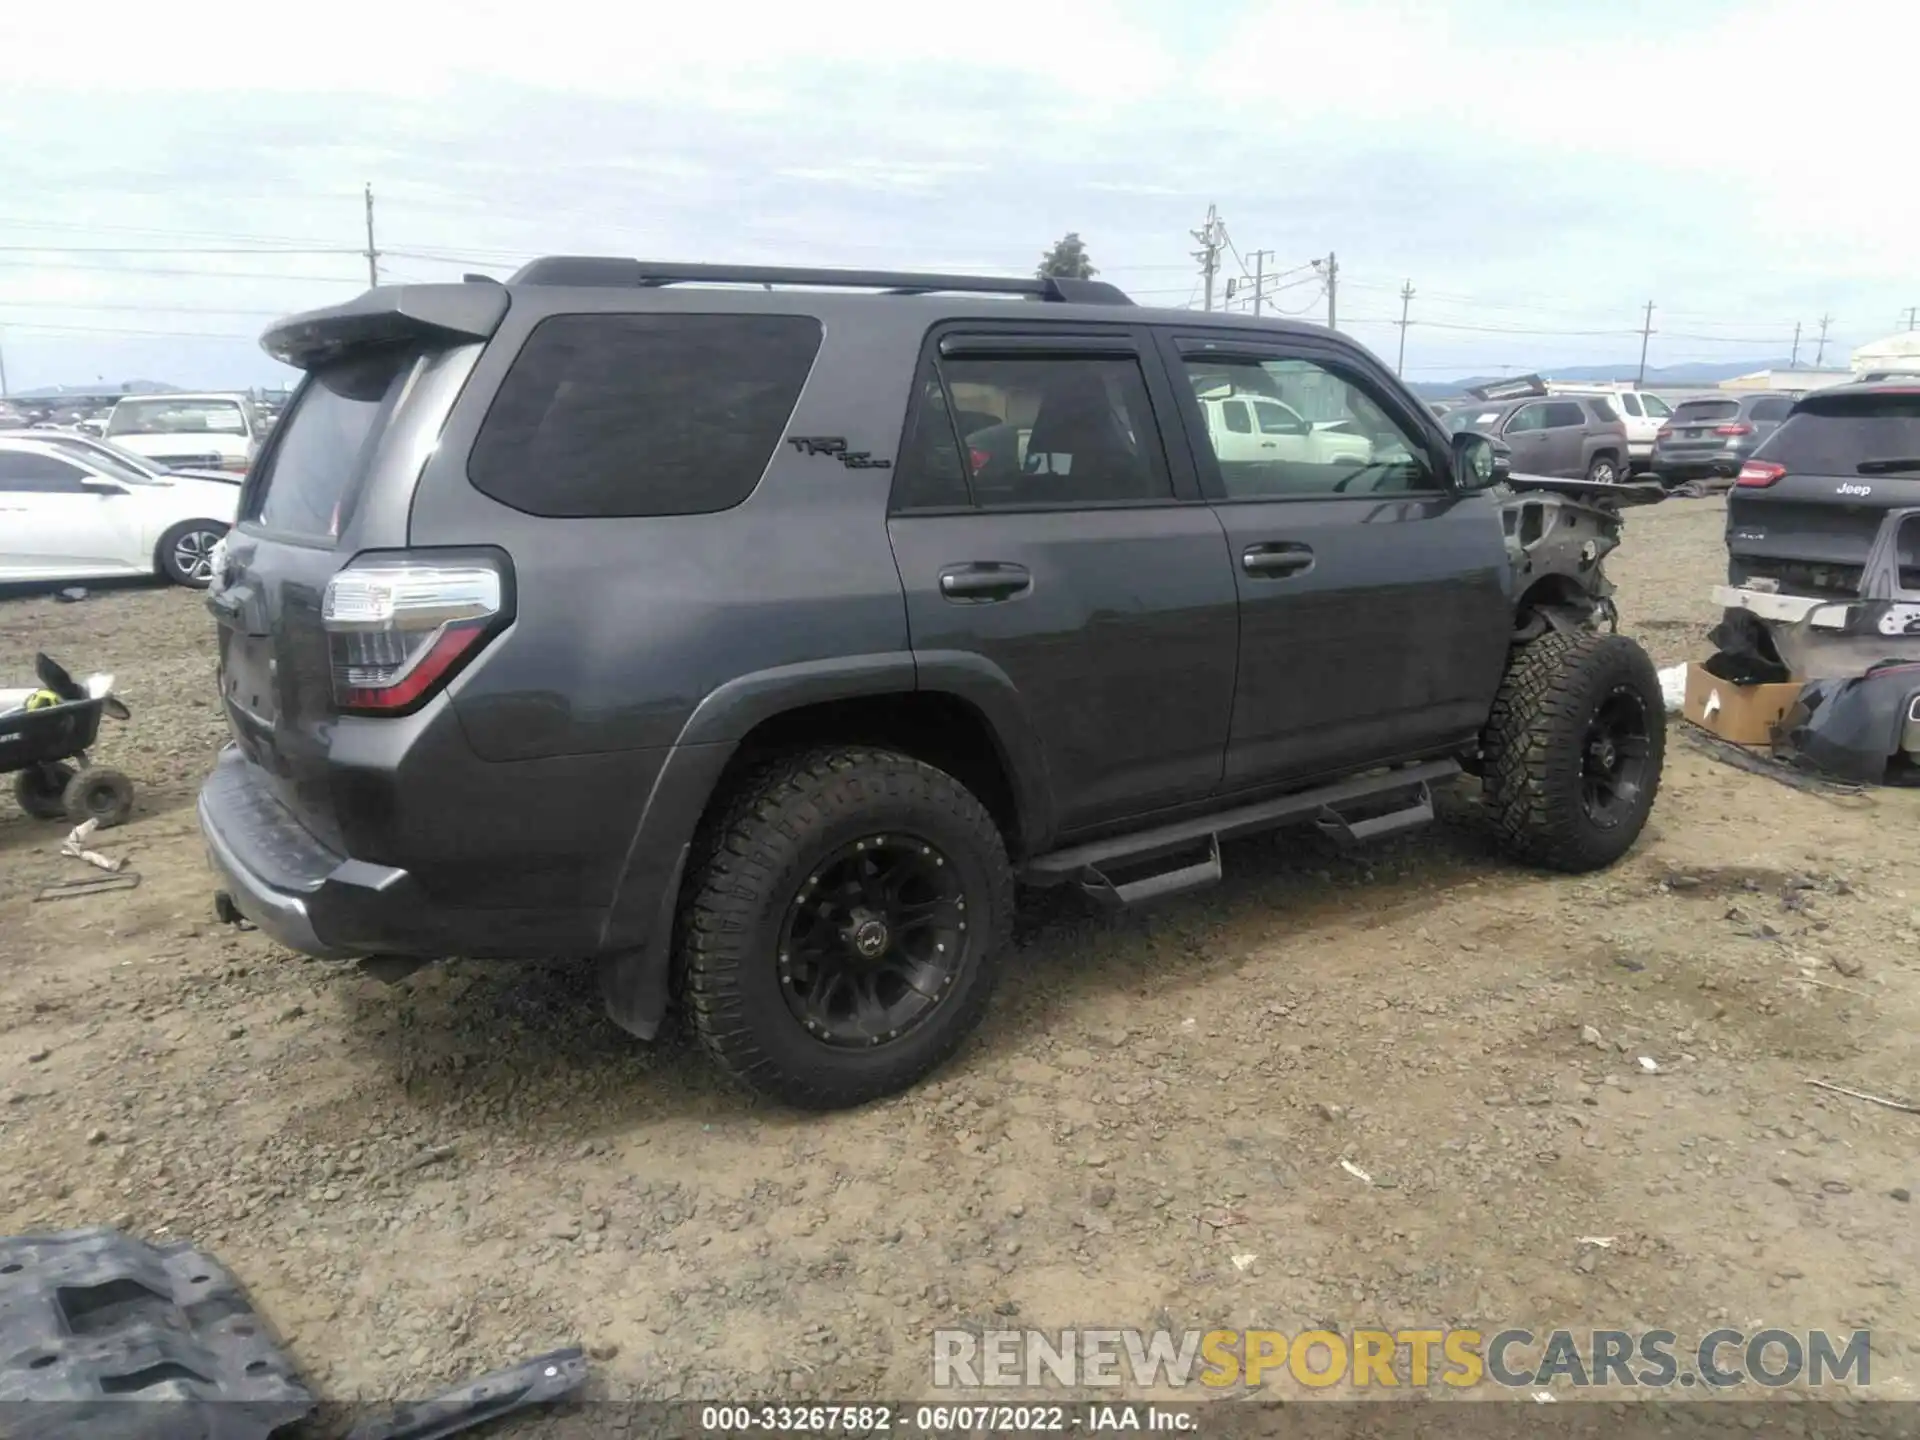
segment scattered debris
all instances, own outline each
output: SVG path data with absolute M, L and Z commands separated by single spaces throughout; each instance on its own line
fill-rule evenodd
M 1764 776 L 1808 793 L 1832 799 L 1859 799 L 1865 804 L 1872 804 L 1867 786 L 1830 780 L 1818 775 L 1798 770 L 1780 761 L 1756 754 L 1748 749 L 1724 740 L 1697 726 L 1685 726 L 1681 732 L 1686 742 L 1713 758 L 1738 769 Z
M 1864 973 L 1865 962 L 1858 957 L 1850 954 L 1835 954 L 1830 961 L 1833 969 L 1847 978 L 1856 978 Z
M 74 827 L 62 844 L 60 852 L 64 857 L 80 859 L 107 872 L 118 872 L 124 867 L 125 859 L 114 859 L 87 848 L 86 843 L 98 829 L 99 821 L 91 818 Z
M 428 1167 L 454 1158 L 456 1153 L 455 1147 L 451 1145 L 435 1145 L 424 1149 L 400 1164 L 398 1171 L 405 1173 Z
M 1244 1214 L 1234 1210 L 1222 1208 L 1215 1208 L 1201 1212 L 1199 1216 L 1200 1221 L 1213 1229 L 1218 1230 L 1245 1223 L 1247 1218 Z
M 1369 1174 L 1348 1160 L 1343 1158 L 1339 1162 L 1340 1168 L 1350 1175 L 1370 1186 L 1375 1182 Z
M 311 1413 L 316 1402 L 230 1272 L 211 1256 L 186 1242 L 152 1245 L 104 1226 L 0 1239 L 0 1379 L 0 1401 L 8 1411 L 7 1434 L 17 1437 L 208 1433 L 230 1440 L 261 1440 Z M 195 1405 L 219 1410 L 218 1424 L 151 1423 L 152 1416 L 178 1409 L 186 1421 Z M 143 1408 L 150 1413 L 147 1424 L 127 1425 Z
M 404 1406 L 387 1416 L 363 1421 L 349 1432 L 347 1440 L 433 1440 L 477 1427 L 507 1413 L 550 1402 L 578 1388 L 588 1376 L 584 1351 L 572 1346 L 487 1375 L 425 1401 Z
M 1324 1121 L 1333 1122 L 1342 1119 L 1346 1113 L 1345 1108 L 1337 1104 L 1322 1101 L 1315 1104 L 1313 1108 L 1315 1114 Z
M 121 871 L 112 875 L 86 880 L 62 882 L 43 887 L 34 897 L 36 902 L 53 901 L 83 897 L 106 892 L 136 888 L 141 882 L 140 873 Z
M 1862 1100 L 1905 1113 L 1920 1114 L 1920 1107 L 1908 1102 L 1889 1098 L 1819 1080 L 1809 1079 L 1807 1083 L 1818 1088 Z
M 1911 1192 L 1906 1187 L 1896 1187 L 1889 1192 L 1891 1198 L 1900 1203 L 1911 1203 Z
M 1595 1027 L 1589 1024 L 1583 1026 L 1580 1033 L 1582 1043 L 1595 1048 L 1605 1049 L 1605 1043 L 1601 1032 Z
M 1236 1270 L 1244 1272 L 1257 1262 L 1258 1256 L 1252 1253 L 1242 1253 L 1231 1256 L 1231 1262 Z
M 1577 1244 L 1605 1249 L 1610 1249 L 1616 1241 L 1614 1236 L 1583 1236 L 1578 1238 Z
M 60 589 L 54 596 L 56 603 L 75 603 L 89 599 L 89 592 L 84 586 L 71 586 Z
M 1650 1056 L 1639 1056 L 1638 1065 L 1642 1072 L 1649 1074 L 1661 1074 L 1662 1067 Z
M 1684 664 L 1659 669 L 1658 676 L 1665 709 L 1668 714 L 1679 714 L 1683 710 L 1688 670 L 1688 665 Z

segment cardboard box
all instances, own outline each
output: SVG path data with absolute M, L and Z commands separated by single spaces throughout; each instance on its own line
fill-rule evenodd
M 1774 728 L 1790 709 L 1803 688 L 1800 682 L 1748 685 L 1740 685 L 1715 677 L 1698 664 L 1688 664 L 1683 709 L 1684 717 L 1723 739 L 1747 746 L 1770 746 Z

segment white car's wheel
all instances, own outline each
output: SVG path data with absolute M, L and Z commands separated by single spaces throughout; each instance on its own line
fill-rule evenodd
M 224 523 L 212 520 L 189 520 L 174 526 L 163 536 L 157 549 L 158 566 L 162 573 L 174 583 L 193 588 L 207 588 L 213 576 L 214 551 L 228 529 Z

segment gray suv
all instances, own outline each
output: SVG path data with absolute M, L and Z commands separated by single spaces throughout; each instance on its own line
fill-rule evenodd
M 1617 510 L 1549 488 L 1509 489 L 1496 445 L 1476 433 L 1452 437 L 1374 356 L 1338 333 L 1278 320 L 1140 309 L 1104 282 L 683 265 L 556 257 L 500 282 L 388 288 L 274 326 L 266 348 L 307 375 L 248 478 L 207 601 L 219 622 L 219 690 L 232 735 L 198 802 L 223 914 L 316 957 L 569 956 L 595 962 L 612 1019 L 648 1039 L 675 1003 L 707 1049 L 749 1086 L 804 1107 L 852 1105 L 907 1086 L 950 1055 L 983 1013 L 1019 881 L 1126 905 L 1217 881 L 1225 838 L 1297 822 L 1355 841 L 1428 821 L 1432 785 L 1466 770 L 1480 779 L 1493 832 L 1518 857 L 1568 872 L 1607 866 L 1633 845 L 1655 800 L 1665 715 L 1651 662 L 1617 634 L 1601 560 L 1620 536 Z M 1231 396 L 1297 417 L 1272 430 L 1233 428 Z
M 1671 417 L 1657 433 L 1651 459 L 1652 472 L 1662 484 L 1672 485 L 1695 479 L 1732 479 L 1761 445 L 1787 419 L 1794 406 L 1793 397 L 1784 394 L 1764 393 L 1740 396 L 1692 398 L 1677 404 Z
M 1615 484 L 1629 477 L 1629 439 L 1624 420 L 1607 397 L 1545 395 L 1463 405 L 1446 415 L 1444 423 L 1453 434 L 1476 431 L 1502 440 L 1511 452 L 1512 469 L 1516 474 L 1585 479 L 1596 483 Z

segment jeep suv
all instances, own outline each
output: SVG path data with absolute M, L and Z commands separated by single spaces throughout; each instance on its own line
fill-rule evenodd
M 1665 743 L 1659 682 L 1638 646 L 1595 625 L 1612 611 L 1600 560 L 1619 540 L 1619 511 L 1548 489 L 1509 490 L 1497 446 L 1478 434 L 1452 438 L 1374 356 L 1337 333 L 1279 320 L 1139 309 L 1104 282 L 680 265 L 556 257 L 498 283 L 387 288 L 274 326 L 266 348 L 307 375 L 249 477 L 207 601 L 219 621 L 219 689 L 233 736 L 199 798 L 223 913 L 316 957 L 569 956 L 595 960 L 611 1018 L 649 1039 L 675 1001 L 707 1049 L 749 1086 L 804 1107 L 852 1105 L 909 1085 L 951 1053 L 983 1013 L 1019 881 L 1131 904 L 1219 879 L 1221 839 L 1299 821 L 1356 840 L 1430 819 L 1430 786 L 1465 769 L 1481 777 L 1494 830 L 1516 855 L 1567 872 L 1606 866 L 1630 848 L 1653 805 Z M 1217 453 L 1211 406 L 1235 397 L 1285 406 L 1281 447 Z

